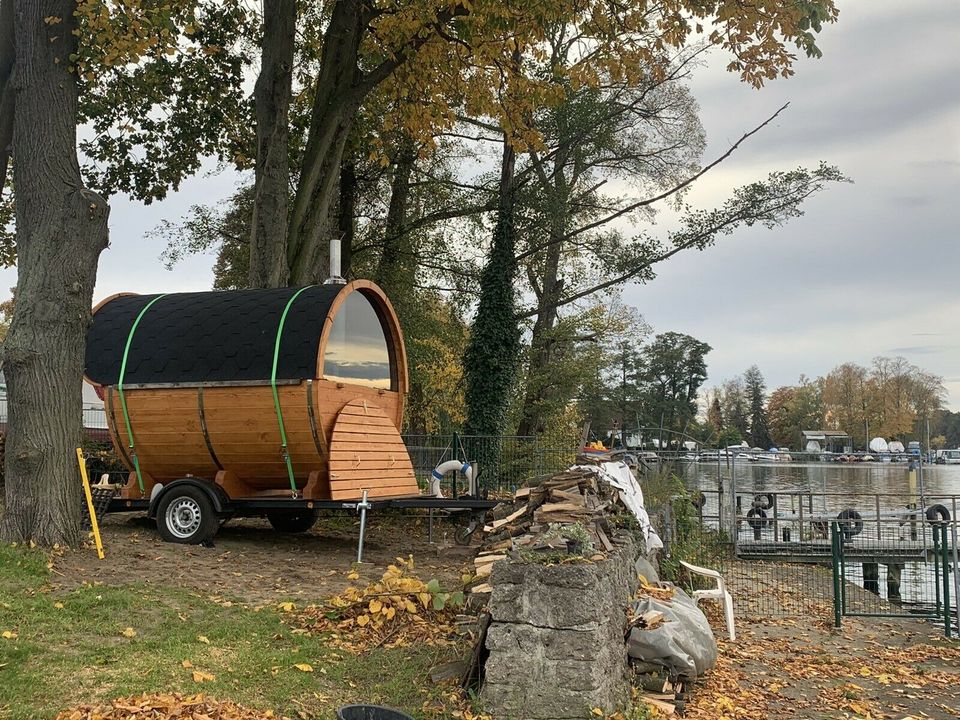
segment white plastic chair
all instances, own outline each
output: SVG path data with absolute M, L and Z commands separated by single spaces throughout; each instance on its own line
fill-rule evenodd
M 717 583 L 717 588 L 693 591 L 693 598 L 697 602 L 702 599 L 715 599 L 723 602 L 725 620 L 730 641 L 735 641 L 736 637 L 735 632 L 733 602 L 731 594 L 727 591 L 725 582 L 718 571 L 693 565 L 681 560 L 680 564 L 691 573 L 714 579 Z

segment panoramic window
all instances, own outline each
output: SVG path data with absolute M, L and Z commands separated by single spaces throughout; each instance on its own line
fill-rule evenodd
M 382 324 L 373 306 L 360 292 L 353 292 L 348 295 L 335 316 L 324 354 L 323 375 L 328 380 L 385 389 L 392 389 L 392 378 L 389 349 Z

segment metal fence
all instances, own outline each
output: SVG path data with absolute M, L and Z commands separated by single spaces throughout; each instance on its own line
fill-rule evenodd
M 834 592 L 834 623 L 839 628 L 843 617 L 895 617 L 906 616 L 928 619 L 942 624 L 947 638 L 952 635 L 956 626 L 958 592 L 960 588 L 956 521 L 931 520 L 926 518 L 918 522 L 904 523 L 880 518 L 876 522 L 880 528 L 877 533 L 862 537 L 861 526 L 851 521 L 834 521 L 831 525 L 831 552 Z
M 452 459 L 465 460 L 475 466 L 480 491 L 488 493 L 506 493 L 565 469 L 575 461 L 577 448 L 558 448 L 543 444 L 537 436 L 475 436 L 454 434 L 452 435 L 402 435 L 419 481 L 427 482 L 434 468 L 443 462 Z M 450 494 L 463 492 L 463 485 L 454 477 L 447 481 L 451 484 Z
M 918 504 L 916 496 L 874 493 L 772 493 L 743 495 L 731 513 L 732 522 L 720 524 L 718 498 L 709 499 L 704 494 L 679 495 L 653 516 L 665 542 L 663 567 L 668 576 L 686 585 L 697 581 L 681 568 L 679 560 L 720 570 L 731 590 L 740 617 L 813 617 L 826 621 L 844 616 L 925 617 L 949 628 L 956 627 L 960 586 L 960 549 L 957 538 L 957 497 L 926 497 L 926 504 Z

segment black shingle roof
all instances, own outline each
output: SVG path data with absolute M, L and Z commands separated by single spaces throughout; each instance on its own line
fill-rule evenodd
M 275 340 L 282 312 L 298 288 L 278 289 L 200 292 L 167 294 L 152 305 L 140 321 L 131 345 L 123 384 L 192 383 L 235 381 L 270 381 Z M 277 371 L 277 380 L 301 380 L 315 377 L 320 334 L 334 298 L 343 289 L 343 285 L 321 285 L 305 289 L 291 306 L 284 325 Z M 87 334 L 85 374 L 93 382 L 103 385 L 117 385 L 124 350 L 130 330 L 138 314 L 156 295 L 120 296 L 99 309 Z

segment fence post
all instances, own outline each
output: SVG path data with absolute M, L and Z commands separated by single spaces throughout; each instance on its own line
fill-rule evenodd
M 947 528 L 948 522 L 943 522 L 940 529 L 941 535 L 942 565 L 943 599 L 944 597 L 944 618 L 945 636 L 950 639 L 952 630 L 952 615 L 950 597 L 949 562 L 949 552 Z
M 952 498 L 952 519 L 951 530 L 952 540 L 954 595 L 954 600 L 957 605 L 957 613 L 958 627 L 960 627 L 960 561 L 958 543 L 958 523 L 960 523 L 957 516 L 957 497 Z
M 942 584 L 940 580 L 942 548 L 940 546 L 940 530 L 938 524 L 931 524 L 931 532 L 933 543 L 934 570 L 935 580 L 934 584 L 935 588 L 935 605 L 937 618 L 941 611 Z M 926 534 L 925 527 L 926 526 L 922 525 L 924 540 Z M 943 615 L 949 615 L 949 609 L 946 609 Z
M 834 619 L 834 624 L 836 628 L 840 628 L 842 623 L 841 588 L 840 563 L 840 549 L 838 539 L 838 524 L 834 521 L 831 526 L 831 542 L 833 589 Z

